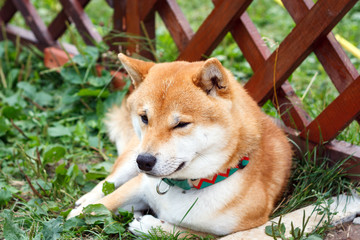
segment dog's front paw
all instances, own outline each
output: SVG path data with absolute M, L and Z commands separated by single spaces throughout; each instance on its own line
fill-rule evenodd
M 155 230 L 162 227 L 165 223 L 165 222 L 154 217 L 150 215 L 145 215 L 141 217 L 138 217 L 132 221 L 129 225 L 129 231 L 138 236 L 142 235 L 142 233 L 147 233 L 154 230 L 155 228 Z
M 79 207 L 72 209 L 70 213 L 68 214 L 67 219 L 67 220 L 71 218 L 75 217 L 81 214 L 84 207 L 83 206 L 79 206 Z
M 80 207 L 80 206 L 84 207 L 93 203 L 102 198 L 105 195 L 101 192 L 103 191 L 98 191 L 92 190 L 92 191 L 84 195 L 78 199 L 75 203 L 75 207 Z

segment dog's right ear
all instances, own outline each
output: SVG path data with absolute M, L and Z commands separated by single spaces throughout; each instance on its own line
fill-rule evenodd
M 130 77 L 135 88 L 137 88 L 140 84 L 145 78 L 148 73 L 149 69 L 156 63 L 151 62 L 147 62 L 140 60 L 128 57 L 121 53 L 118 56 L 119 59 L 128 73 Z
M 221 64 L 219 60 L 215 58 L 210 58 L 204 62 L 197 75 L 194 83 L 205 91 L 209 95 L 213 96 L 217 96 L 222 95 L 228 93 L 228 88 L 229 82 L 228 77 L 224 68 Z

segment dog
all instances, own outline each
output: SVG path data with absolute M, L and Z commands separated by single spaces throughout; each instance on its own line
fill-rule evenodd
M 257 104 L 231 74 L 215 57 L 205 61 L 193 62 L 178 61 L 167 63 L 155 63 L 134 59 L 119 53 L 119 58 L 132 81 L 134 90 L 120 107 L 115 107 L 108 113 L 106 123 L 110 139 L 115 142 L 119 155 L 109 176 L 77 201 L 68 218 L 78 215 L 86 205 L 100 203 L 113 212 L 120 207 L 137 213 L 149 208 L 153 210 L 155 216 L 148 214 L 134 219 L 128 227 L 132 233 L 147 232 L 160 227 L 167 232 L 187 230 L 192 233 L 203 233 L 221 236 L 259 226 L 265 223 L 286 186 L 290 173 L 292 154 L 291 147 L 283 131 L 273 123 L 273 120 L 261 111 Z M 105 197 L 102 191 L 102 186 L 105 181 L 114 183 L 116 190 Z

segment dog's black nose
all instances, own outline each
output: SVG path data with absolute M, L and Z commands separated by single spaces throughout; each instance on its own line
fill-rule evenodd
M 144 171 L 151 171 L 154 166 L 156 162 L 156 159 L 153 155 L 146 153 L 144 154 L 142 154 L 138 155 L 136 162 L 137 162 L 139 169 L 143 170 Z

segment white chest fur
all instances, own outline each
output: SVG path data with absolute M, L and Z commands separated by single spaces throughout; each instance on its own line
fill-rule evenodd
M 231 209 L 225 209 L 226 204 L 230 201 L 241 191 L 242 181 L 242 174 L 240 170 L 225 180 L 203 189 L 192 189 L 186 191 L 175 186 L 171 188 L 165 195 L 159 195 L 156 191 L 156 186 L 159 182 L 159 178 L 144 176 L 143 181 L 145 200 L 157 215 L 159 219 L 164 220 L 175 225 L 178 225 L 195 230 L 212 233 L 218 235 L 223 235 L 233 231 L 237 216 Z M 166 186 L 166 183 L 161 184 Z

